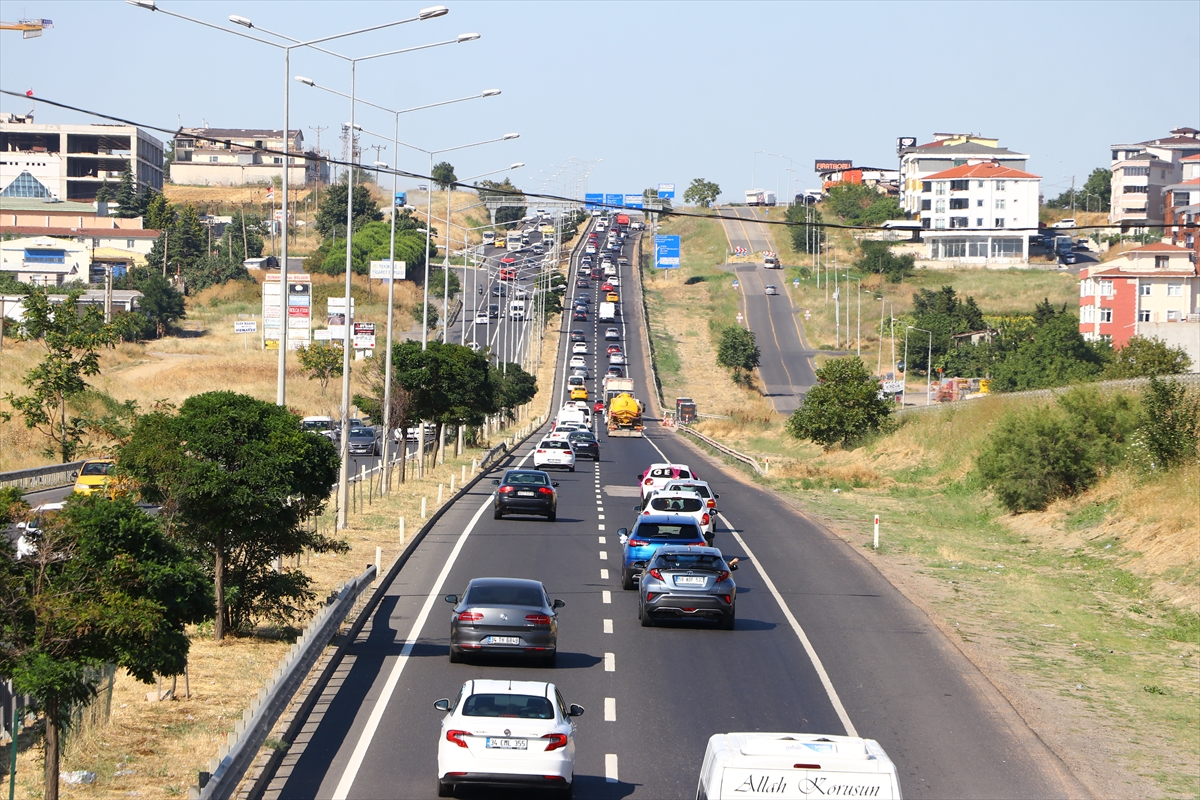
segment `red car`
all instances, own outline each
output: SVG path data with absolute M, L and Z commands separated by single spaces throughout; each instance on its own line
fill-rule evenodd
M 612 355 L 615 353 L 622 353 L 622 348 L 618 345 L 614 344 L 607 347 L 607 355 Z
M 601 291 L 606 293 L 615 291 L 613 286 L 610 282 L 606 282 L 601 285 Z
M 599 400 L 594 403 L 593 412 L 596 413 L 602 413 L 604 410 L 604 402 Z

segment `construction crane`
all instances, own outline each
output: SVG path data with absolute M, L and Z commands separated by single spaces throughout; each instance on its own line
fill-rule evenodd
M 53 24 L 52 20 L 46 19 L 25 19 L 15 23 L 5 22 L 0 21 L 0 30 L 17 30 L 22 31 L 24 39 L 40 37 L 44 28 L 53 28 Z

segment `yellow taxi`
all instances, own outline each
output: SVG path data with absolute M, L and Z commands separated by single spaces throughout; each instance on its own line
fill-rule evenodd
M 576 386 L 571 388 L 570 395 L 570 400 L 581 400 L 585 401 L 588 400 L 588 392 L 586 388 L 581 386 Z
M 109 473 L 115 464 L 114 458 L 99 458 L 86 460 L 75 474 L 74 492 L 83 495 L 89 495 L 97 491 L 103 492 L 108 486 L 110 481 Z
M 506 238 L 503 236 L 497 235 L 494 241 L 494 246 L 498 249 L 504 249 L 507 245 Z
M 619 302 L 619 295 L 615 292 L 608 292 L 605 299 L 606 302 L 617 303 Z

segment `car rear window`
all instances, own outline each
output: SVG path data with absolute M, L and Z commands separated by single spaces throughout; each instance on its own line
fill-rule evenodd
M 651 500 L 650 505 L 654 510 L 670 513 L 687 513 L 699 511 L 703 506 L 703 501 L 698 498 L 691 497 L 685 498 L 666 498 L 658 497 Z
M 499 584 L 501 585 L 485 585 L 472 587 L 464 602 L 470 606 L 527 606 L 540 608 L 545 604 L 544 594 L 535 587 L 529 586 Z
M 710 497 L 710 492 L 708 488 L 704 486 L 695 484 L 685 485 L 674 485 L 668 484 L 666 491 L 690 492 L 695 493 L 705 498 Z
M 693 553 L 659 553 L 655 560 L 655 565 L 662 568 L 695 568 L 712 569 L 723 568 L 721 558 L 717 556 Z
M 543 475 L 538 473 L 509 473 L 506 477 L 504 483 L 511 485 L 536 485 L 543 486 L 548 484 L 547 478 Z
M 113 465 L 109 463 L 100 462 L 102 463 L 90 463 L 84 465 L 80 473 L 81 476 L 106 476 Z
M 693 524 L 675 524 L 639 523 L 635 529 L 633 536 L 640 539 L 701 539 L 698 528 Z
M 570 450 L 571 448 L 569 441 L 562 439 L 556 439 L 554 440 L 543 440 L 539 445 L 539 449 L 549 449 Z
M 555 718 L 553 706 L 550 700 L 544 697 L 509 694 L 474 694 L 468 697 L 463 707 L 463 715 L 477 717 L 501 717 L 548 720 Z
M 657 478 L 668 477 L 672 477 L 672 470 L 669 468 L 658 468 L 651 471 L 650 476 Z

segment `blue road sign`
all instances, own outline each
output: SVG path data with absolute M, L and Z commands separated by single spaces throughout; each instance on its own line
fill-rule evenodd
M 604 193 L 589 193 L 585 195 L 585 204 L 588 209 L 593 209 L 604 203 Z
M 636 194 L 625 194 L 623 200 L 623 205 L 626 207 L 640 209 L 644 207 L 644 195 L 640 193 Z
M 606 205 L 616 207 L 623 205 L 624 196 L 621 194 L 604 194 L 604 201 Z
M 680 235 L 655 235 L 655 268 L 665 269 L 680 268 Z
M 666 199 L 674 199 L 675 195 L 675 183 L 658 183 L 658 197 Z

